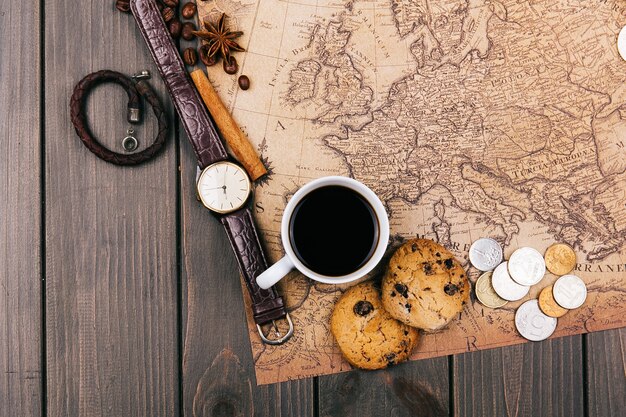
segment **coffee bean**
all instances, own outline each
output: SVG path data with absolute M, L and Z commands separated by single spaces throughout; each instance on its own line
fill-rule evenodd
M 248 90 L 250 86 L 250 82 L 249 77 L 245 75 L 241 75 L 240 77 L 239 75 L 238 81 L 239 87 L 243 90 Z
M 232 55 L 228 61 L 229 61 L 228 63 L 226 57 L 223 62 L 223 68 L 226 73 L 231 75 L 237 73 L 238 69 L 238 65 L 236 60 Z
M 180 38 L 182 31 L 182 23 L 176 17 L 169 22 L 168 27 L 169 32 L 172 37 L 172 38 L 176 39 Z
M 129 13 L 130 11 L 130 1 L 128 0 L 117 0 L 116 3 L 116 8 L 120 11 L 125 13 Z
M 166 23 L 170 21 L 175 17 L 175 13 L 173 9 L 169 7 L 165 7 L 162 11 L 161 13 L 163 18 Z
M 182 17 L 186 19 L 191 19 L 196 14 L 197 8 L 196 4 L 192 2 L 188 2 L 182 7 L 181 12 Z
M 354 313 L 360 316 L 365 316 L 367 315 L 374 310 L 373 306 L 370 302 L 366 301 L 359 301 L 354 305 L 353 309 Z
M 162 0 L 162 4 L 163 3 L 167 6 L 172 8 L 176 8 L 178 6 L 179 2 L 179 0 Z
M 197 60 L 197 53 L 195 49 L 191 47 L 184 49 L 183 55 L 183 59 L 186 65 L 193 66 L 196 64 Z
M 212 66 L 216 64 L 218 60 L 217 56 L 215 55 L 208 57 L 208 49 L 209 49 L 208 45 L 202 45 L 199 49 L 199 56 L 201 61 L 207 66 Z
M 195 36 L 192 32 L 196 31 L 196 26 L 191 22 L 184 22 L 182 26 L 182 31 L 181 35 L 183 39 L 189 41 L 193 40 Z

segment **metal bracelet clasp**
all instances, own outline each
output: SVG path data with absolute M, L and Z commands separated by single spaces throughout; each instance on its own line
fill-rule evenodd
M 147 70 L 143 70 L 138 73 L 137 73 L 130 77 L 135 81 L 138 81 L 151 78 L 151 73 Z
M 292 320 L 287 312 L 285 318 L 289 326 L 289 328 L 286 334 L 282 335 L 276 323 L 276 320 L 272 320 L 271 322 L 273 330 L 273 334 L 278 338 L 276 339 L 269 339 L 268 336 L 272 333 L 270 332 L 266 335 L 259 324 L 256 324 L 258 332 L 263 342 L 263 343 L 271 345 L 279 345 L 285 343 L 293 334 L 294 329 Z

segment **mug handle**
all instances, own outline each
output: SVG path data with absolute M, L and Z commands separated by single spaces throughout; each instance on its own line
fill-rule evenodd
M 285 256 L 258 276 L 256 279 L 257 284 L 263 289 L 267 289 L 275 284 L 292 270 L 295 266 L 291 260 L 288 256 Z

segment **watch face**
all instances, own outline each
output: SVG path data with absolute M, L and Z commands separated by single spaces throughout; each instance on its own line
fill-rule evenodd
M 241 167 L 233 163 L 224 161 L 213 164 L 204 169 L 199 178 L 197 185 L 200 198 L 204 205 L 211 210 L 221 213 L 226 213 L 234 211 L 242 207 L 245 203 L 251 191 L 251 187 L 250 182 L 246 173 Z

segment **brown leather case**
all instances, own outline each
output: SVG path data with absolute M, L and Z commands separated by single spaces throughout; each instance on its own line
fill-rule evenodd
M 167 29 L 154 0 L 131 0 L 131 10 L 170 94 L 188 137 L 197 155 L 200 168 L 204 168 L 212 163 L 229 158 L 213 124 L 187 72 L 176 47 Z M 252 215 L 249 208 L 245 208 L 219 217 L 226 229 L 251 297 L 254 320 L 260 325 L 286 316 L 283 300 L 273 288 L 266 290 L 260 288 L 256 283 L 256 277 L 268 267 L 257 233 Z

